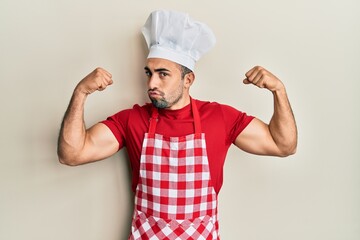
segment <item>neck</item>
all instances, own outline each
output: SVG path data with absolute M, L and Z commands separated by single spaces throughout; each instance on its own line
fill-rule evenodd
M 168 108 L 170 110 L 177 110 L 182 108 L 188 105 L 189 104 L 190 104 L 191 99 L 189 94 L 184 94 L 176 103 Z

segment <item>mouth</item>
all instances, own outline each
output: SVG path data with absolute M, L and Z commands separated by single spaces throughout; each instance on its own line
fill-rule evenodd
M 155 90 L 148 90 L 148 95 L 151 97 L 160 97 L 164 95 L 162 92 Z

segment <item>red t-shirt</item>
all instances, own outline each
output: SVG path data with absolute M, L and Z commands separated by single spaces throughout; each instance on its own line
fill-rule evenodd
M 254 117 L 250 116 L 231 107 L 214 102 L 207 102 L 195 100 L 200 115 L 202 130 L 205 134 L 211 179 L 213 185 L 217 194 L 220 190 L 223 182 L 223 168 L 225 159 L 228 149 L 242 131 L 251 121 Z M 119 143 L 119 151 L 122 147 L 126 147 L 131 162 L 132 174 L 132 190 L 135 192 L 138 181 L 139 175 L 140 160 L 143 138 L 149 127 L 149 119 L 151 116 L 151 104 L 147 104 L 143 106 L 134 105 L 132 109 L 123 110 L 107 118 L 103 123 L 109 127 Z M 159 118 L 156 129 L 156 133 L 161 135 L 177 137 L 194 133 L 194 125 L 191 108 L 191 103 L 183 108 L 178 110 L 173 110 L 159 109 Z

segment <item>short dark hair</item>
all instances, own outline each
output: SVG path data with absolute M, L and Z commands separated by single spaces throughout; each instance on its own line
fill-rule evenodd
M 184 79 L 185 75 L 192 72 L 193 71 L 188 68 L 182 65 L 180 65 L 181 74 L 181 78 Z

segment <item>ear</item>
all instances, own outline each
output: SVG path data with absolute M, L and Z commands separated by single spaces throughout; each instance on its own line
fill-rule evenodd
M 190 88 L 190 87 L 193 83 L 195 80 L 195 74 L 192 72 L 188 73 L 187 73 L 184 78 L 184 86 L 186 89 Z

